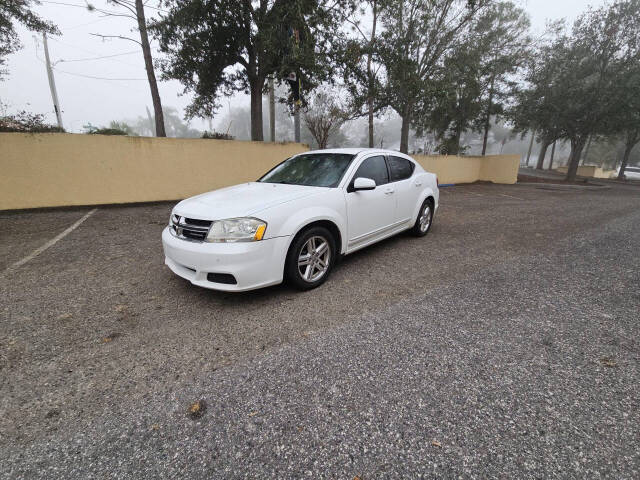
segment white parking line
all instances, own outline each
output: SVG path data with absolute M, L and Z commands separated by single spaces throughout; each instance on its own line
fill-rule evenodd
M 94 208 L 73 224 L 55 237 L 25 257 L 6 268 L 3 273 L 7 273 L 18 268 L 34 258 L 55 244 L 77 228 L 89 217 L 99 209 Z
M 513 196 L 505 194 L 498 194 L 502 196 L 511 198 L 519 200 L 525 200 L 522 198 Z

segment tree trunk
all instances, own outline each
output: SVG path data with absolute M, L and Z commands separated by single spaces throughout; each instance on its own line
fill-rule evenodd
M 274 76 L 272 75 L 269 79 L 269 118 L 270 140 L 271 142 L 275 142 L 275 93 Z
M 565 179 L 568 181 L 573 181 L 575 180 L 581 156 L 586 140 L 584 137 L 580 137 L 571 140 L 571 151 L 569 159 L 568 170 L 567 175 Z
M 582 159 L 582 165 L 585 165 L 589 152 L 592 141 L 593 135 L 590 135 L 587 144 L 585 152 L 584 150 L 584 155 Z
M 548 169 L 548 170 L 552 170 L 553 168 L 553 164 L 556 146 L 556 141 L 554 141 L 552 147 L 551 155 L 549 164 Z
M 495 77 L 492 77 L 490 88 L 488 104 L 485 121 L 483 141 L 482 156 L 486 155 L 487 146 L 489 129 L 490 129 L 490 118 L 492 107 L 493 98 L 494 92 L 494 85 Z
M 624 153 L 622 161 L 618 175 L 618 180 L 624 180 L 625 176 L 625 172 L 631 152 L 636 144 L 628 141 L 626 144 Z
M 162 107 L 153 65 L 148 35 L 144 10 L 144 5 L 142 0 L 136 0 L 135 2 L 138 26 L 140 34 L 141 43 L 147 76 L 151 92 L 155 118 L 155 135 L 158 137 L 166 137 Z
M 262 100 L 262 92 L 264 81 L 264 79 L 259 77 L 249 78 L 250 88 L 250 109 L 251 131 L 251 141 L 264 141 L 263 132 L 263 123 Z
M 375 40 L 377 21 L 377 2 L 374 0 L 372 4 L 373 16 L 372 31 L 370 41 L 370 50 L 368 54 L 367 61 L 368 95 L 368 134 L 369 148 L 374 148 L 374 114 L 373 110 L 374 104 L 374 79 L 372 69 L 372 51 Z
M 527 155 L 526 164 L 527 168 L 529 165 L 529 163 L 533 146 L 533 143 L 535 138 L 536 130 L 534 130 L 531 137 Z
M 318 148 L 322 150 L 327 148 L 328 138 L 328 131 L 323 131 L 316 140 L 317 140 L 318 144 Z
M 456 149 L 455 154 L 459 156 L 460 154 L 460 147 L 462 130 L 461 123 L 457 123 L 459 124 L 456 127 L 456 138 L 455 136 L 456 142 Z
M 297 101 L 294 106 L 294 141 L 297 143 L 301 143 L 301 131 L 300 106 Z
M 541 149 L 539 153 L 536 169 L 540 170 L 544 169 L 543 168 L 544 161 L 549 144 L 549 142 L 545 141 L 542 144 Z
M 369 148 L 374 148 L 374 124 L 373 103 L 373 99 L 369 97 L 368 103 L 369 101 L 368 124 L 368 144 Z
M 400 152 L 407 154 L 408 152 L 408 148 L 409 132 L 411 120 L 410 107 L 407 105 L 404 109 L 402 116 L 401 136 L 400 143 Z

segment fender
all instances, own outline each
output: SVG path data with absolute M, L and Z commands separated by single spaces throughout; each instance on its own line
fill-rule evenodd
M 299 232 L 308 225 L 318 221 L 329 221 L 336 225 L 340 233 L 341 238 L 340 253 L 346 251 L 347 233 L 347 228 L 344 219 L 346 217 L 335 210 L 325 206 L 311 206 L 298 211 L 293 215 L 289 217 L 280 230 L 283 235 L 289 235 L 289 242 L 287 246 L 287 251 L 290 246 L 292 241 Z
M 425 173 L 418 176 L 413 182 L 422 181 L 424 186 L 418 197 L 418 200 L 415 206 L 412 218 L 415 220 L 417 218 L 420 208 L 427 197 L 432 197 L 434 200 L 434 215 L 437 210 L 439 201 L 439 192 L 437 192 L 437 188 L 438 187 L 434 188 L 435 182 L 435 175 L 429 173 Z

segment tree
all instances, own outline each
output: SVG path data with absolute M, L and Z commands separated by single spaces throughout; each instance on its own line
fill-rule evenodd
M 425 111 L 417 111 L 413 122 L 419 136 L 428 131 L 434 131 L 440 143 L 437 150 L 445 154 L 461 154 L 469 147 L 460 144 L 463 138 L 470 140 L 472 136 L 462 134 L 466 132 L 484 132 L 482 154 L 486 153 L 491 117 L 501 113 L 513 90 L 514 78 L 525 58 L 530 40 L 528 36 L 529 20 L 523 10 L 516 7 L 510 2 L 499 2 L 490 4 L 470 21 L 468 32 L 461 36 L 454 46 L 443 54 L 441 65 L 431 77 L 432 89 L 432 104 L 424 101 L 421 106 Z
M 622 138 L 624 145 L 618 176 L 621 180 L 625 178 L 625 170 L 629 162 L 632 150 L 640 141 L 640 58 L 629 64 L 625 71 L 618 77 L 619 81 L 616 85 L 615 91 L 618 99 L 617 104 L 615 121 L 619 132 L 618 136 Z
M 56 35 L 60 33 L 57 27 L 53 24 L 43 19 L 32 11 L 32 6 L 41 4 L 36 0 L 3 0 L 0 4 L 0 79 L 6 72 L 4 66 L 6 61 L 5 57 L 21 48 L 21 44 L 15 29 L 15 23 L 21 24 L 29 30 L 37 32 L 42 32 Z
M 326 148 L 330 136 L 336 135 L 347 119 L 347 115 L 336 99 L 336 96 L 329 91 L 321 91 L 314 94 L 309 102 L 307 111 L 305 111 L 303 117 L 304 123 L 317 143 L 319 149 Z
M 366 8 L 358 9 L 359 17 L 347 17 L 347 21 L 356 33 L 356 38 L 347 39 L 340 49 L 342 54 L 340 61 L 345 86 L 350 95 L 350 102 L 349 109 L 352 117 L 367 116 L 368 120 L 368 144 L 370 148 L 374 147 L 374 116 L 385 108 L 387 104 L 383 95 L 381 82 L 379 76 L 382 65 L 377 60 L 379 38 L 377 34 L 379 13 L 384 0 L 365 0 Z M 366 29 L 362 24 L 362 20 L 367 14 L 371 14 L 371 29 Z
M 193 101 L 186 111 L 188 116 L 212 116 L 218 107 L 218 96 L 239 91 L 249 92 L 251 99 L 251 139 L 263 141 L 262 95 L 267 77 L 271 75 L 283 79 L 293 72 L 302 84 L 302 90 L 308 90 L 321 81 L 332 77 L 331 58 L 332 43 L 339 32 L 339 23 L 348 7 L 348 0 L 336 0 L 328 4 L 315 0 L 167 0 L 164 4 L 169 10 L 150 28 L 160 43 L 160 48 L 166 57 L 162 63 L 163 76 L 181 81 L 186 91 L 194 94 Z
M 166 136 L 178 138 L 200 138 L 204 132 L 191 127 L 189 123 L 184 121 L 177 108 L 169 106 L 163 106 L 163 117 L 166 130 Z M 148 116 L 139 116 L 134 119 L 125 119 L 121 121 L 112 121 L 109 127 L 121 129 L 129 135 L 150 136 L 154 136 L 155 126 L 155 118 L 147 109 Z
M 519 133 L 523 136 L 530 132 L 535 132 L 535 136 L 541 144 L 541 148 L 536 168 L 541 169 L 548 147 L 560 138 L 564 138 L 565 134 L 560 121 L 560 109 L 564 108 L 567 91 L 571 89 L 571 78 L 566 76 L 567 65 L 566 60 L 567 53 L 566 46 L 571 41 L 564 31 L 564 23 L 560 21 L 549 25 L 545 37 L 525 60 L 525 73 L 524 80 L 526 87 L 519 90 L 515 93 L 515 104 L 507 111 L 507 115 L 514 125 L 514 132 Z
M 464 153 L 467 148 L 461 145 L 462 134 L 471 127 L 481 112 L 481 85 L 479 57 L 471 38 L 470 41 L 460 46 L 444 60 L 442 69 L 432 77 L 432 81 L 436 87 L 433 96 L 433 103 L 427 105 L 428 112 L 424 112 L 414 122 L 417 126 L 417 134 L 422 137 L 427 130 L 434 133 L 439 143 L 436 149 L 439 153 L 447 155 L 456 155 Z
M 619 96 L 617 90 L 620 77 L 629 65 L 640 58 L 640 2 L 636 0 L 620 0 L 610 5 L 586 12 L 574 24 L 571 36 L 554 42 L 553 62 L 557 64 L 559 73 L 553 84 L 556 112 L 554 123 L 561 133 L 571 143 L 567 180 L 571 181 L 575 179 L 580 158 L 588 138 L 592 135 L 606 135 L 614 133 L 618 126 L 615 121 L 619 116 Z
M 435 91 L 433 77 L 441 66 L 443 58 L 447 52 L 455 48 L 468 34 L 472 19 L 486 8 L 491 0 L 387 0 L 380 14 L 385 30 L 381 35 L 380 50 L 380 57 L 386 71 L 386 92 L 390 104 L 402 119 L 400 151 L 406 153 L 408 149 L 409 130 L 413 120 L 413 113 L 417 106 L 422 111 L 426 111 Z
M 140 36 L 140 40 L 118 35 L 109 35 L 93 34 L 104 38 L 117 38 L 131 41 L 141 46 L 142 51 L 155 114 L 155 136 L 160 137 L 166 137 L 162 106 L 156 79 L 147 28 L 147 21 L 145 15 L 145 3 L 141 0 L 107 0 L 108 3 L 122 8 L 127 11 L 124 13 L 115 13 L 97 8 L 89 3 L 87 7 L 90 11 L 97 11 L 107 16 L 120 16 L 130 18 L 136 21 L 137 26 Z
M 130 126 L 127 122 L 123 121 L 114 121 L 109 122 L 109 129 L 118 130 L 123 132 L 129 136 L 138 136 L 134 130 L 132 126 Z
M 478 119 L 477 126 L 484 130 L 482 152 L 482 156 L 486 153 L 491 117 L 503 113 L 513 90 L 513 78 L 530 54 L 531 39 L 528 33 L 530 26 L 530 20 L 524 10 L 516 6 L 511 2 L 501 2 L 490 6 L 486 12 L 475 25 L 475 39 L 480 55 L 481 73 L 484 109 L 483 115 Z

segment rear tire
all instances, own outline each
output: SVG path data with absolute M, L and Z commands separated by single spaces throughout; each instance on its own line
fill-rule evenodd
M 327 280 L 337 257 L 335 240 L 329 230 L 320 226 L 313 226 L 304 230 L 296 236 L 289 249 L 285 264 L 285 279 L 294 287 L 301 290 L 308 290 L 318 287 Z
M 422 237 L 428 234 L 431 228 L 433 221 L 433 217 L 434 207 L 433 202 L 430 198 L 426 198 L 421 206 L 415 223 L 411 230 L 410 229 L 411 234 L 417 237 Z

